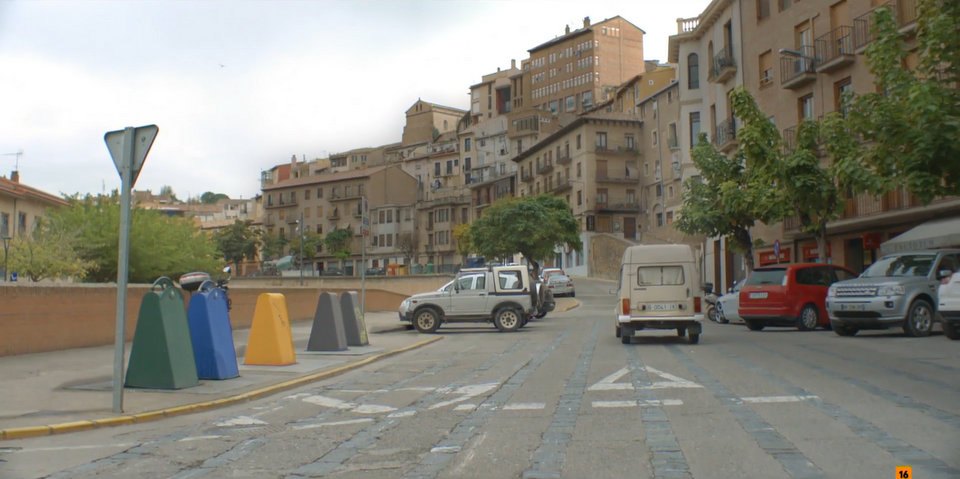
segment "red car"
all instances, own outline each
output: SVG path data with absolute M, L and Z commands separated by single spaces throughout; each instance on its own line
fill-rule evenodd
M 817 263 L 799 263 L 766 266 L 755 269 L 746 280 L 739 293 L 740 315 L 749 329 L 756 331 L 762 330 L 765 326 L 781 326 L 796 327 L 802 331 L 812 330 L 819 326 L 829 329 L 830 321 L 825 306 L 825 300 L 829 286 L 835 282 L 858 277 L 855 273 L 841 266 Z

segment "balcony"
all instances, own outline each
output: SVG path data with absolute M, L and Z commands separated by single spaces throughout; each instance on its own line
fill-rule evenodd
M 867 45 L 875 39 L 876 35 L 875 21 L 874 16 L 877 10 L 881 8 L 887 8 L 891 9 L 896 23 L 900 28 L 901 33 L 909 33 L 915 30 L 918 16 L 917 5 L 917 0 L 894 0 L 878 6 L 866 13 L 854 19 L 853 30 L 853 47 L 857 53 L 863 53 Z
M 598 202 L 596 206 L 596 211 L 599 213 L 639 213 L 640 209 L 639 203 L 635 202 L 608 203 L 604 202 L 602 203 Z
M 700 17 L 694 17 L 690 18 L 677 18 L 678 30 L 678 34 L 688 33 L 695 31 L 698 26 L 700 21 Z
M 572 189 L 572 181 L 568 179 L 563 179 L 553 185 L 552 189 L 550 191 L 554 193 L 558 193 Z
M 816 64 L 815 51 L 814 47 L 808 46 L 802 46 L 796 51 L 789 51 L 789 53 L 783 53 L 780 59 L 781 81 L 781 87 L 789 89 L 797 89 L 815 80 L 816 76 Z
M 547 174 L 553 171 L 553 166 L 552 162 L 548 161 L 541 165 L 538 165 L 536 169 L 537 174 Z
M 791 126 L 793 127 L 785 128 L 782 132 L 782 136 L 784 148 L 785 152 L 792 153 L 796 148 L 797 138 L 797 134 L 798 126 Z
M 830 72 L 850 64 L 854 61 L 853 28 L 849 26 L 842 26 L 821 36 L 815 40 L 815 46 L 816 56 L 818 60 L 816 71 L 823 73 Z
M 470 195 L 465 193 L 459 194 L 448 194 L 442 195 L 436 195 L 433 199 L 424 201 L 418 206 L 421 208 L 430 208 L 442 206 L 469 204 L 471 200 Z
M 564 153 L 559 156 L 558 156 L 556 161 L 558 165 L 565 165 L 570 164 L 572 160 L 571 156 L 567 153 Z
M 728 118 L 718 124 L 714 137 L 714 143 L 720 151 L 726 153 L 737 147 L 738 143 L 736 137 L 736 123 L 734 118 Z
M 336 220 L 340 219 L 340 215 L 338 211 L 335 208 L 335 210 L 327 215 L 327 219 L 330 220 Z
M 363 195 L 362 190 L 357 192 L 345 193 L 331 193 L 327 200 L 330 202 L 337 202 L 351 200 L 359 200 Z
M 525 172 L 521 174 L 521 181 L 529 183 L 533 181 L 533 177 L 532 173 L 526 172 Z
M 946 203 L 957 199 L 945 198 L 936 200 L 925 208 L 917 198 L 904 189 L 898 189 L 882 195 L 872 195 L 864 193 L 845 200 L 844 209 L 840 217 L 830 223 L 831 230 L 835 230 L 837 223 L 845 223 L 865 221 L 882 222 L 892 214 L 910 214 L 909 210 L 918 208 L 927 209 L 939 203 Z M 784 232 L 791 232 L 799 235 L 801 225 L 798 217 L 794 216 L 784 220 L 783 224 Z
M 296 199 L 288 199 L 283 200 L 283 199 L 276 203 L 269 202 L 263 206 L 267 209 L 272 209 L 292 207 L 297 206 L 298 203 Z
M 598 183 L 606 183 L 629 184 L 639 184 L 639 177 L 623 176 L 610 176 L 609 174 L 601 173 L 597 173 L 595 181 Z
M 668 146 L 670 150 L 675 150 L 680 149 L 678 138 L 676 134 L 670 134 L 667 140 Z
M 713 58 L 709 77 L 708 81 L 716 83 L 723 83 L 733 77 L 737 70 L 736 63 L 731 51 L 727 47 L 719 51 Z

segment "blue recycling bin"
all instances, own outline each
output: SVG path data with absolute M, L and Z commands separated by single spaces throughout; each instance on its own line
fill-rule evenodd
M 216 380 L 239 377 L 238 364 L 227 305 L 227 299 L 224 291 L 216 286 L 212 281 L 205 281 L 191 298 L 188 310 L 188 320 L 198 378 Z

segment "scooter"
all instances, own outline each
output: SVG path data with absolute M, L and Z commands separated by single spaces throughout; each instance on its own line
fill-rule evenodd
M 705 293 L 704 300 L 707 305 L 706 308 L 706 315 L 709 320 L 718 323 L 722 322 L 717 307 L 718 296 L 714 292 L 712 283 L 706 283 L 704 286 L 704 291 Z
M 227 303 L 227 307 L 228 311 L 232 309 L 232 301 L 229 295 L 229 289 L 227 285 L 230 279 L 230 275 L 232 270 L 230 266 L 226 266 L 222 271 L 227 276 L 219 278 L 216 282 L 217 288 L 221 289 L 224 293 L 225 298 Z

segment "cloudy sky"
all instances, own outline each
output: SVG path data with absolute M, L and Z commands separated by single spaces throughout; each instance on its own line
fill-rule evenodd
M 197 0 L 183 1 L 0 0 L 0 155 L 0 174 L 7 177 L 17 166 L 15 152 L 23 150 L 18 164 L 22 182 L 54 194 L 95 193 L 120 188 L 120 179 L 103 141 L 103 133 L 128 126 L 159 125 L 160 132 L 134 188 L 157 191 L 169 184 L 181 199 L 212 191 L 245 198 L 258 194 L 260 172 L 295 156 L 311 159 L 350 149 L 400 141 L 405 110 L 419 98 L 444 105 L 468 109 L 468 88 L 487 74 L 526 58 L 528 49 L 562 34 L 566 24 L 578 29 L 586 15 L 596 22 L 619 14 L 645 31 L 645 58 L 666 61 L 668 36 L 676 33 L 676 18 L 697 16 L 710 0 L 550 1 L 519 0 L 237 1 Z

